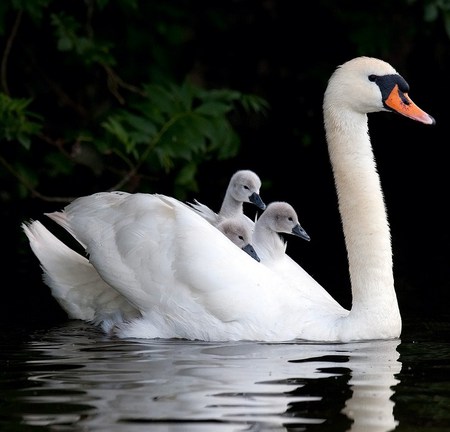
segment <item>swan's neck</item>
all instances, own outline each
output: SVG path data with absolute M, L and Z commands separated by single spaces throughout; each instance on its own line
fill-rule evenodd
M 269 260 L 275 260 L 283 257 L 285 253 L 286 247 L 283 238 L 276 232 L 260 223 L 255 223 L 252 239 L 253 246 L 254 246 L 258 255 L 263 263 Z M 264 214 L 260 217 L 263 218 Z
M 225 218 L 234 217 L 239 215 L 243 213 L 243 203 L 234 199 L 228 191 L 226 193 L 219 212 L 220 216 Z
M 348 257 L 352 292 L 352 307 L 349 317 L 378 320 L 381 326 L 384 319 L 392 323 L 392 319 L 400 321 L 400 317 L 394 285 L 391 240 L 384 200 L 369 135 L 367 115 L 351 112 L 325 110 L 324 115 L 329 154 L 333 170 Z

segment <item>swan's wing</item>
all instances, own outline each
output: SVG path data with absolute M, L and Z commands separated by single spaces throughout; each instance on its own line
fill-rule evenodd
M 157 281 L 152 281 L 152 277 L 161 278 L 169 270 L 164 263 L 164 254 L 170 252 L 166 249 L 158 251 L 157 242 L 164 241 L 165 245 L 171 245 L 170 240 L 163 240 L 158 237 L 164 237 L 169 231 L 165 229 L 170 216 L 170 208 L 159 200 L 155 200 L 149 207 L 146 201 L 143 205 L 142 194 L 131 195 L 102 192 L 85 197 L 78 198 L 70 204 L 61 212 L 55 212 L 52 218 L 69 231 L 81 244 L 85 245 L 89 260 L 104 280 L 110 285 L 114 287 L 139 308 L 144 307 L 152 302 L 152 289 L 145 290 L 145 285 L 157 285 Z M 159 272 L 149 273 L 155 261 L 159 267 Z
M 22 224 L 23 229 L 29 240 L 31 248 L 39 260 L 44 273 L 43 277 L 44 281 L 51 289 L 53 295 L 70 318 L 92 321 L 103 326 L 105 330 L 115 323 L 139 317 L 137 310 L 130 305 L 128 301 L 110 286 L 103 281 L 95 269 L 87 259 L 68 247 L 51 233 L 47 228 L 38 221 L 33 221 L 28 224 Z
M 87 245 L 90 261 L 105 281 L 116 289 L 143 313 L 151 313 L 165 316 L 166 320 L 179 321 L 184 319 L 199 320 L 198 327 L 206 325 L 201 320 L 228 322 L 239 320 L 245 321 L 249 317 L 264 320 L 277 303 L 277 291 L 271 288 L 282 289 L 283 281 L 270 270 L 262 266 L 232 243 L 221 233 L 197 214 L 175 199 L 159 195 L 135 194 L 123 198 L 120 203 L 109 208 L 100 203 L 101 197 L 97 193 L 95 199 L 91 196 L 78 199 L 68 206 L 64 213 L 75 236 Z M 96 207 L 97 211 L 87 211 Z M 253 301 L 258 295 L 258 302 Z

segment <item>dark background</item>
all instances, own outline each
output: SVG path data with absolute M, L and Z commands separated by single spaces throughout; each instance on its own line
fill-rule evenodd
M 448 167 L 450 40 L 445 27 L 448 11 L 437 9 L 437 16 L 429 16 L 431 2 L 384 1 L 376 2 L 344 1 L 318 1 L 307 3 L 287 1 L 210 1 L 174 2 L 183 12 L 192 32 L 189 43 L 180 48 L 180 60 L 186 73 L 196 75 L 206 88 L 226 87 L 257 94 L 267 99 L 271 106 L 266 117 L 234 118 L 241 140 L 239 156 L 225 161 L 208 161 L 201 165 L 197 176 L 199 191 L 190 196 L 218 210 L 230 176 L 238 169 L 251 169 L 258 173 L 264 183 L 260 193 L 266 203 L 276 200 L 286 200 L 296 208 L 303 226 L 312 238 L 309 243 L 293 238 L 288 238 L 288 253 L 346 307 L 351 305 L 346 256 L 323 129 L 321 106 L 327 80 L 337 65 L 359 55 L 375 56 L 390 62 L 411 86 L 410 96 L 417 104 L 436 119 L 436 126 L 425 126 L 394 114 L 380 113 L 370 115 L 369 126 L 391 225 L 396 285 L 401 311 L 405 320 L 419 320 L 441 317 L 447 315 L 450 287 L 449 217 L 448 200 L 449 172 Z M 7 190 L 11 178 L 2 185 L 3 267 L 2 320 L 12 325 L 39 325 L 65 319 L 65 314 L 52 298 L 49 290 L 41 281 L 39 263 L 32 253 L 20 228 L 21 222 L 32 218 L 44 219 L 41 213 L 59 209 L 63 206 L 28 196 L 10 198 Z M 141 4 L 140 22 L 130 22 L 111 11 L 103 24 L 112 31 L 128 25 L 157 25 Z M 79 195 L 100 191 L 98 184 L 87 184 L 82 175 L 71 180 L 73 185 L 80 184 Z M 26 94 L 27 82 L 15 82 L 15 88 Z M 162 181 L 160 193 L 168 193 L 169 187 Z M 132 58 L 136 70 L 144 59 Z M 55 191 L 60 192 L 61 184 L 54 184 Z M 211 10 L 215 16 L 220 21 L 211 21 Z M 255 213 L 251 207 L 245 207 L 249 214 Z

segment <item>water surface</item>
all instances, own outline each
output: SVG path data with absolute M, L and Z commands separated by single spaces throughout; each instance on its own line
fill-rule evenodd
M 1 339 L 0 416 L 0 430 L 9 431 L 179 431 L 360 431 L 450 431 L 450 348 L 445 337 L 449 335 L 448 324 L 416 327 L 400 340 L 376 341 L 341 344 L 323 344 L 302 342 L 270 343 L 239 342 L 213 343 L 173 340 L 120 340 L 108 337 L 86 324 L 70 321 L 62 325 L 30 332 L 10 331 Z

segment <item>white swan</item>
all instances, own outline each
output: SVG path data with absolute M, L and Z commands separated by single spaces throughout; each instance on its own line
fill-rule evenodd
M 257 262 L 230 242 L 214 227 L 177 200 L 159 195 L 115 193 L 100 193 L 78 199 L 53 217 L 85 246 L 91 263 L 104 280 L 140 316 L 116 320 L 115 331 L 119 337 L 170 338 L 174 337 L 207 340 L 251 340 L 282 341 L 296 338 L 319 341 L 340 341 L 395 338 L 401 334 L 401 319 L 394 287 L 390 235 L 382 193 L 368 133 L 368 112 L 393 111 L 425 124 L 433 124 L 435 120 L 410 101 L 406 81 L 388 63 L 374 58 L 359 57 L 341 65 L 330 78 L 324 99 L 324 116 L 326 133 L 348 253 L 352 292 L 352 306 L 350 311 L 343 308 L 310 276 L 292 260 L 291 273 L 283 275 Z M 51 244 L 35 235 L 40 222 L 23 225 L 33 250 L 42 263 L 53 253 Z M 93 309 L 94 321 L 96 304 L 86 306 Z
M 227 187 L 221 207 L 218 213 L 214 212 L 212 209 L 196 200 L 192 203 L 187 203 L 191 207 L 214 226 L 217 226 L 222 221 L 227 218 L 234 217 L 240 217 L 247 224 L 249 228 L 253 229 L 254 222 L 244 214 L 243 207 L 243 203 L 251 203 L 257 206 L 259 209 L 264 210 L 266 206 L 260 196 L 261 181 L 258 175 L 254 172 L 250 170 L 239 170 L 233 174 Z
M 305 240 L 310 241 L 310 237 L 299 223 L 298 216 L 294 208 L 288 202 L 275 201 L 268 204 L 266 208 L 255 222 L 252 239 L 253 244 L 262 263 L 270 267 L 275 265 L 286 256 L 286 248 L 287 244 L 280 235 L 284 233 L 297 236 Z

